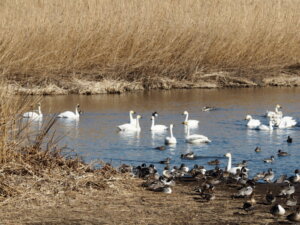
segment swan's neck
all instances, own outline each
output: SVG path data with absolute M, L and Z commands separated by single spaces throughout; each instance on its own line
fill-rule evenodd
M 171 138 L 175 137 L 173 135 L 173 127 L 170 127 L 170 134 Z
M 269 129 L 272 130 L 273 128 L 273 123 L 270 119 L 269 124 Z
M 79 116 L 78 107 L 76 107 L 75 110 L 75 115 L 78 116 Z
M 129 112 L 130 123 L 133 123 L 133 117 L 131 112 Z
M 152 121 L 151 128 L 154 128 L 155 124 L 155 120 L 153 116 Z
M 278 107 L 275 107 L 275 112 L 278 113 L 279 112 Z
M 228 161 L 227 170 L 228 172 L 231 168 L 232 163 L 232 159 L 230 155 L 228 158 Z
M 40 116 L 42 115 L 41 108 L 41 106 L 38 106 L 38 112 Z
M 188 120 L 188 115 L 189 117 L 188 112 L 186 115 L 185 122 L 189 121 Z

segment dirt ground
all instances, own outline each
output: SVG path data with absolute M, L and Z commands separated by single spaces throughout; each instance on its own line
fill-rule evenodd
M 266 191 L 269 187 L 274 193 L 278 193 L 278 185 L 259 184 L 255 189 L 255 198 L 257 202 L 253 211 L 247 213 L 242 209 L 245 199 L 231 199 L 232 194 L 236 192 L 237 187 L 233 186 L 225 185 L 216 186 L 216 200 L 208 202 L 202 199 L 194 190 L 199 184 L 196 181 L 190 182 L 177 181 L 172 194 L 167 194 L 149 191 L 140 186 L 143 180 L 120 176 L 117 176 L 106 181 L 108 185 L 105 189 L 97 189 L 91 188 L 84 191 L 64 191 L 44 193 L 26 194 L 1 200 L 0 205 L 0 224 L 25 224 L 32 225 L 43 224 L 47 225 L 62 224 L 279 224 L 291 224 L 284 218 L 279 218 L 277 223 L 275 218 L 269 212 L 271 206 L 263 204 Z M 295 209 L 287 209 L 287 215 Z M 283 203 L 285 199 L 279 199 L 279 203 Z M 297 192 L 297 197 L 299 197 L 299 192 Z

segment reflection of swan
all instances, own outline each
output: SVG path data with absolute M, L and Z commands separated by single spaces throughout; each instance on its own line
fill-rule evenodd
M 187 132 L 186 139 L 185 137 L 186 142 L 191 143 L 208 143 L 212 141 L 210 140 L 206 137 L 207 136 L 196 134 L 194 134 L 190 135 L 190 130 L 188 125 L 187 127 Z
M 283 112 L 278 110 L 282 108 L 278 103 L 275 107 L 275 112 L 273 111 L 267 111 L 265 115 L 265 116 L 270 118 L 276 116 L 282 117 L 283 114 L 281 113 Z
M 235 174 L 237 173 L 237 170 L 241 170 L 243 168 L 241 167 L 232 167 L 232 157 L 231 153 L 226 153 L 225 156 L 228 157 L 228 164 L 226 170 L 226 171 L 230 173 Z
M 273 123 L 270 119 L 269 124 L 269 126 L 263 124 L 259 125 L 256 129 L 264 131 L 269 131 L 273 130 Z
M 185 120 L 183 123 L 183 124 L 191 126 L 198 126 L 199 122 L 199 120 L 188 120 L 189 113 L 186 111 L 185 112 L 184 110 L 183 115 L 186 115 Z
M 246 120 L 248 120 L 247 126 L 249 127 L 247 128 L 255 129 L 262 124 L 261 123 L 259 120 L 255 119 L 253 119 L 251 115 L 247 115 L 245 119 Z
M 61 113 L 56 117 L 60 118 L 73 119 L 79 119 L 79 117 L 80 115 L 78 110 L 80 106 L 79 105 L 78 103 L 75 109 L 75 112 L 70 111 L 66 111 Z
M 163 131 L 164 131 L 168 129 L 168 127 L 164 125 L 155 125 L 155 118 L 153 115 L 151 118 L 152 122 L 150 130 L 153 131 L 158 131 L 156 132 Z
M 173 124 L 170 124 L 170 129 L 169 127 L 170 133 L 170 137 L 166 137 L 165 140 L 165 144 L 176 144 L 177 142 L 176 138 L 173 136 Z
M 139 119 L 142 117 L 139 115 L 137 115 L 136 120 L 136 124 L 124 124 L 117 127 L 122 131 L 132 131 L 137 132 L 135 131 L 140 131 L 141 129 L 139 122 Z
M 23 118 L 28 118 L 34 120 L 41 120 L 43 117 L 43 115 L 41 111 L 41 105 L 42 104 L 38 103 L 38 108 L 37 112 L 33 111 L 24 113 L 23 116 Z

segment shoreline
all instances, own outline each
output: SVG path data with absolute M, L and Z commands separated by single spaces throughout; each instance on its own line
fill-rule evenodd
M 149 90 L 192 89 L 208 89 L 231 88 L 267 87 L 296 87 L 300 86 L 300 70 L 297 69 L 292 71 L 288 70 L 276 71 L 278 72 L 270 71 L 266 72 L 262 71 L 255 72 L 245 72 L 237 75 L 237 72 L 217 72 L 196 74 L 192 76 L 192 79 L 185 79 L 179 80 L 175 78 L 157 76 L 153 78 L 132 81 L 124 80 L 116 80 L 104 78 L 98 79 L 92 76 L 83 76 L 79 77 L 73 76 L 57 78 L 55 80 L 41 81 L 34 77 L 28 80 L 24 78 L 17 81 L 17 79 L 4 79 L 10 90 L 13 94 L 30 95 L 63 95 L 74 94 L 85 95 L 108 94 L 118 94 L 130 92 Z

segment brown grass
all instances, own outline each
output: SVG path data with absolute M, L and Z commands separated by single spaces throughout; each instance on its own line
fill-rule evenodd
M 289 0 L 285 1 L 277 0 L 243 0 L 227 1 L 213 0 L 209 1 L 203 0 L 167 0 L 163 1 L 157 0 L 142 1 L 138 0 L 76 0 L 47 0 L 0 0 L 0 73 L 10 79 L 18 81 L 23 80 L 24 85 L 35 83 L 35 85 L 58 84 L 62 78 L 66 80 L 75 77 L 80 77 L 89 80 L 100 80 L 105 79 L 135 81 L 141 81 L 146 85 L 151 84 L 158 76 L 176 80 L 187 79 L 193 79 L 195 74 L 207 71 L 225 71 L 254 68 L 276 68 L 300 62 L 300 5 L 298 0 Z

